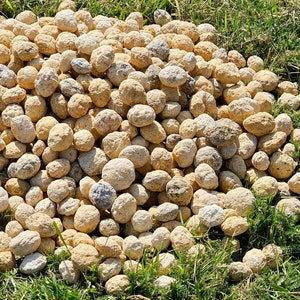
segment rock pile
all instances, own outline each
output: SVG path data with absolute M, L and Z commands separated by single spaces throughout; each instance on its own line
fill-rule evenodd
M 91 265 L 98 265 L 108 293 L 115 293 L 129 285 L 126 271 L 139 268 L 139 260 L 146 249 L 187 251 L 192 256 L 205 249 L 196 243 L 193 234 L 201 235 L 211 227 L 219 226 L 226 236 L 235 237 L 247 231 L 249 225 L 245 217 L 253 208 L 255 197 L 280 194 L 282 198 L 277 205 L 289 217 L 300 216 L 300 201 L 295 197 L 300 194 L 299 173 L 295 173 L 297 165 L 293 158 L 294 145 L 290 141 L 300 142 L 300 129 L 294 128 L 290 117 L 283 113 L 274 118 L 271 113 L 275 101 L 287 109 L 297 110 L 300 105 L 297 84 L 280 80 L 273 72 L 264 69 L 262 58 L 253 55 L 246 60 L 238 51 L 228 51 L 216 45 L 217 32 L 211 24 L 196 25 L 185 21 L 173 20 L 167 12 L 159 10 L 154 14 L 155 24 L 145 25 L 142 14 L 134 11 L 124 21 L 100 15 L 93 17 L 85 10 L 76 11 L 74 2 L 64 1 L 55 17 L 38 17 L 28 10 L 11 19 L 5 19 L 0 24 L 0 151 L 0 170 L 7 168 L 8 179 L 0 189 L 0 212 L 12 211 L 13 218 L 0 233 L 0 272 L 16 267 L 15 258 L 23 258 L 19 271 L 30 275 L 45 267 L 47 254 L 54 250 L 58 255 L 64 249 L 63 240 L 72 255 L 59 265 L 61 277 L 73 284 Z M 263 250 L 253 249 L 246 254 L 242 262 L 230 264 L 233 279 L 247 277 L 253 272 L 259 273 L 267 265 L 275 267 L 274 245 L 268 245 Z M 169 274 L 170 266 L 177 261 L 174 255 L 162 252 L 159 257 L 162 280 Z M 251 191 L 242 185 L 247 181 L 253 183 Z M 158 287 L 174 280 L 170 279 L 158 281 Z M 53 223 L 59 228 L 63 241 L 58 235 Z

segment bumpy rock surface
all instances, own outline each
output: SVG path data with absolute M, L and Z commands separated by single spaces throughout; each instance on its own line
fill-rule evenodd
M 74 1 L 65 0 L 60 4 L 56 16 L 40 18 L 30 11 L 24 11 L 12 19 L 0 19 L 0 171 L 5 174 L 0 183 L 0 215 L 12 214 L 12 220 L 7 222 L 0 233 L 0 271 L 7 271 L 17 266 L 21 258 L 20 273 L 33 274 L 46 266 L 46 256 L 53 251 L 59 256 L 64 249 L 62 238 L 70 250 L 70 259 L 61 262 L 59 269 L 62 278 L 72 284 L 78 281 L 80 274 L 97 266 L 107 293 L 117 295 L 126 289 L 129 284 L 128 270 L 138 272 L 142 267 L 141 260 L 145 252 L 161 251 L 157 258 L 159 275 L 156 283 L 158 287 L 168 288 L 175 279 L 166 277 L 177 262 L 173 250 L 187 253 L 190 259 L 205 254 L 204 248 L 194 237 L 210 234 L 209 228 L 213 226 L 226 243 L 237 249 L 246 245 L 239 245 L 239 236 L 248 231 L 247 217 L 255 208 L 256 197 L 279 197 L 275 209 L 284 213 L 288 220 L 300 220 L 300 206 L 297 197 L 300 193 L 299 174 L 295 155 L 300 137 L 300 129 L 295 127 L 295 119 L 285 113 L 272 114 L 283 109 L 298 111 L 300 104 L 297 84 L 289 81 L 279 82 L 279 77 L 269 70 L 265 69 L 263 59 L 254 55 L 246 59 L 236 50 L 227 51 L 216 46 L 217 34 L 215 27 L 205 23 L 196 25 L 186 21 L 174 20 L 167 11 L 157 10 L 154 14 L 155 24 L 146 25 L 141 13 L 133 12 L 123 21 L 103 16 L 92 17 L 88 11 L 77 10 Z M 231 280 L 236 281 L 248 278 L 253 273 L 261 273 L 264 267 L 276 268 L 282 260 L 282 249 L 271 243 L 262 249 L 252 249 L 245 254 L 242 262 L 234 262 L 228 266 Z

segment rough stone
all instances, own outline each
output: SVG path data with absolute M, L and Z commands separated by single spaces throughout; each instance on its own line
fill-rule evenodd
M 260 249 L 259 249 L 254 248 L 248 251 L 247 251 L 243 258 L 243 263 L 244 263 L 249 266 L 253 273 L 255 273 L 260 274 L 264 268 L 267 264 L 267 260 L 266 257 Z
M 25 256 L 30 254 L 36 251 L 38 248 L 41 242 L 41 238 L 38 232 L 34 231 L 26 230 L 17 235 L 16 237 L 12 238 L 9 245 L 11 250 L 14 255 L 19 256 Z
M 233 216 L 226 218 L 224 222 L 221 224 L 221 228 L 224 233 L 229 236 L 231 236 L 233 237 L 241 234 L 247 231 L 249 227 L 249 225 L 246 219 L 242 217 L 238 216 Z
M 225 213 L 223 209 L 217 205 L 213 204 L 214 205 L 209 205 L 199 209 L 198 216 L 200 220 L 200 223 L 202 223 L 207 227 L 212 227 L 221 225 L 225 219 Z
M 63 260 L 59 265 L 59 272 L 63 279 L 64 280 L 68 282 L 69 284 L 73 284 L 77 282 L 79 279 L 81 273 L 74 263 L 70 260 Z
M 105 210 L 110 209 L 113 203 L 117 196 L 115 189 L 107 182 L 103 181 L 99 181 L 99 182 L 93 184 L 90 188 L 88 196 L 89 195 L 90 200 L 97 208 L 101 210 Z

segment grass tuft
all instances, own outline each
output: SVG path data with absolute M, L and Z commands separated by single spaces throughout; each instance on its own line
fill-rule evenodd
M 275 206 L 279 199 L 270 197 L 262 198 L 264 197 L 257 197 L 254 206 L 254 211 L 247 216 L 247 220 L 249 224 L 249 228 L 247 234 L 249 237 L 247 249 L 257 248 L 261 249 L 268 244 L 273 243 L 283 248 L 285 254 L 287 258 L 300 259 L 300 225 L 298 224 L 296 219 L 288 219 L 282 211 L 278 211 Z

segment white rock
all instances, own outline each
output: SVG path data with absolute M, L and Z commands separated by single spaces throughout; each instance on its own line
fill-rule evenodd
M 40 253 L 36 252 L 26 256 L 22 262 L 19 267 L 19 271 L 25 274 L 33 274 L 40 271 L 41 270 L 46 266 L 47 262 L 47 260 L 45 256 Z
M 163 276 L 158 277 L 155 281 L 154 283 L 157 288 L 163 288 L 168 289 L 172 283 L 176 282 L 176 279 L 165 275 L 161 275 Z
M 209 205 L 202 208 L 200 208 L 198 215 L 201 223 L 202 221 L 204 225 L 208 227 L 210 227 L 219 226 L 225 219 L 225 213 L 223 209 L 219 206 L 214 204 L 213 205 Z
M 64 280 L 71 284 L 73 284 L 77 282 L 81 274 L 79 270 L 71 260 L 63 260 L 59 265 L 59 270 L 60 274 Z

